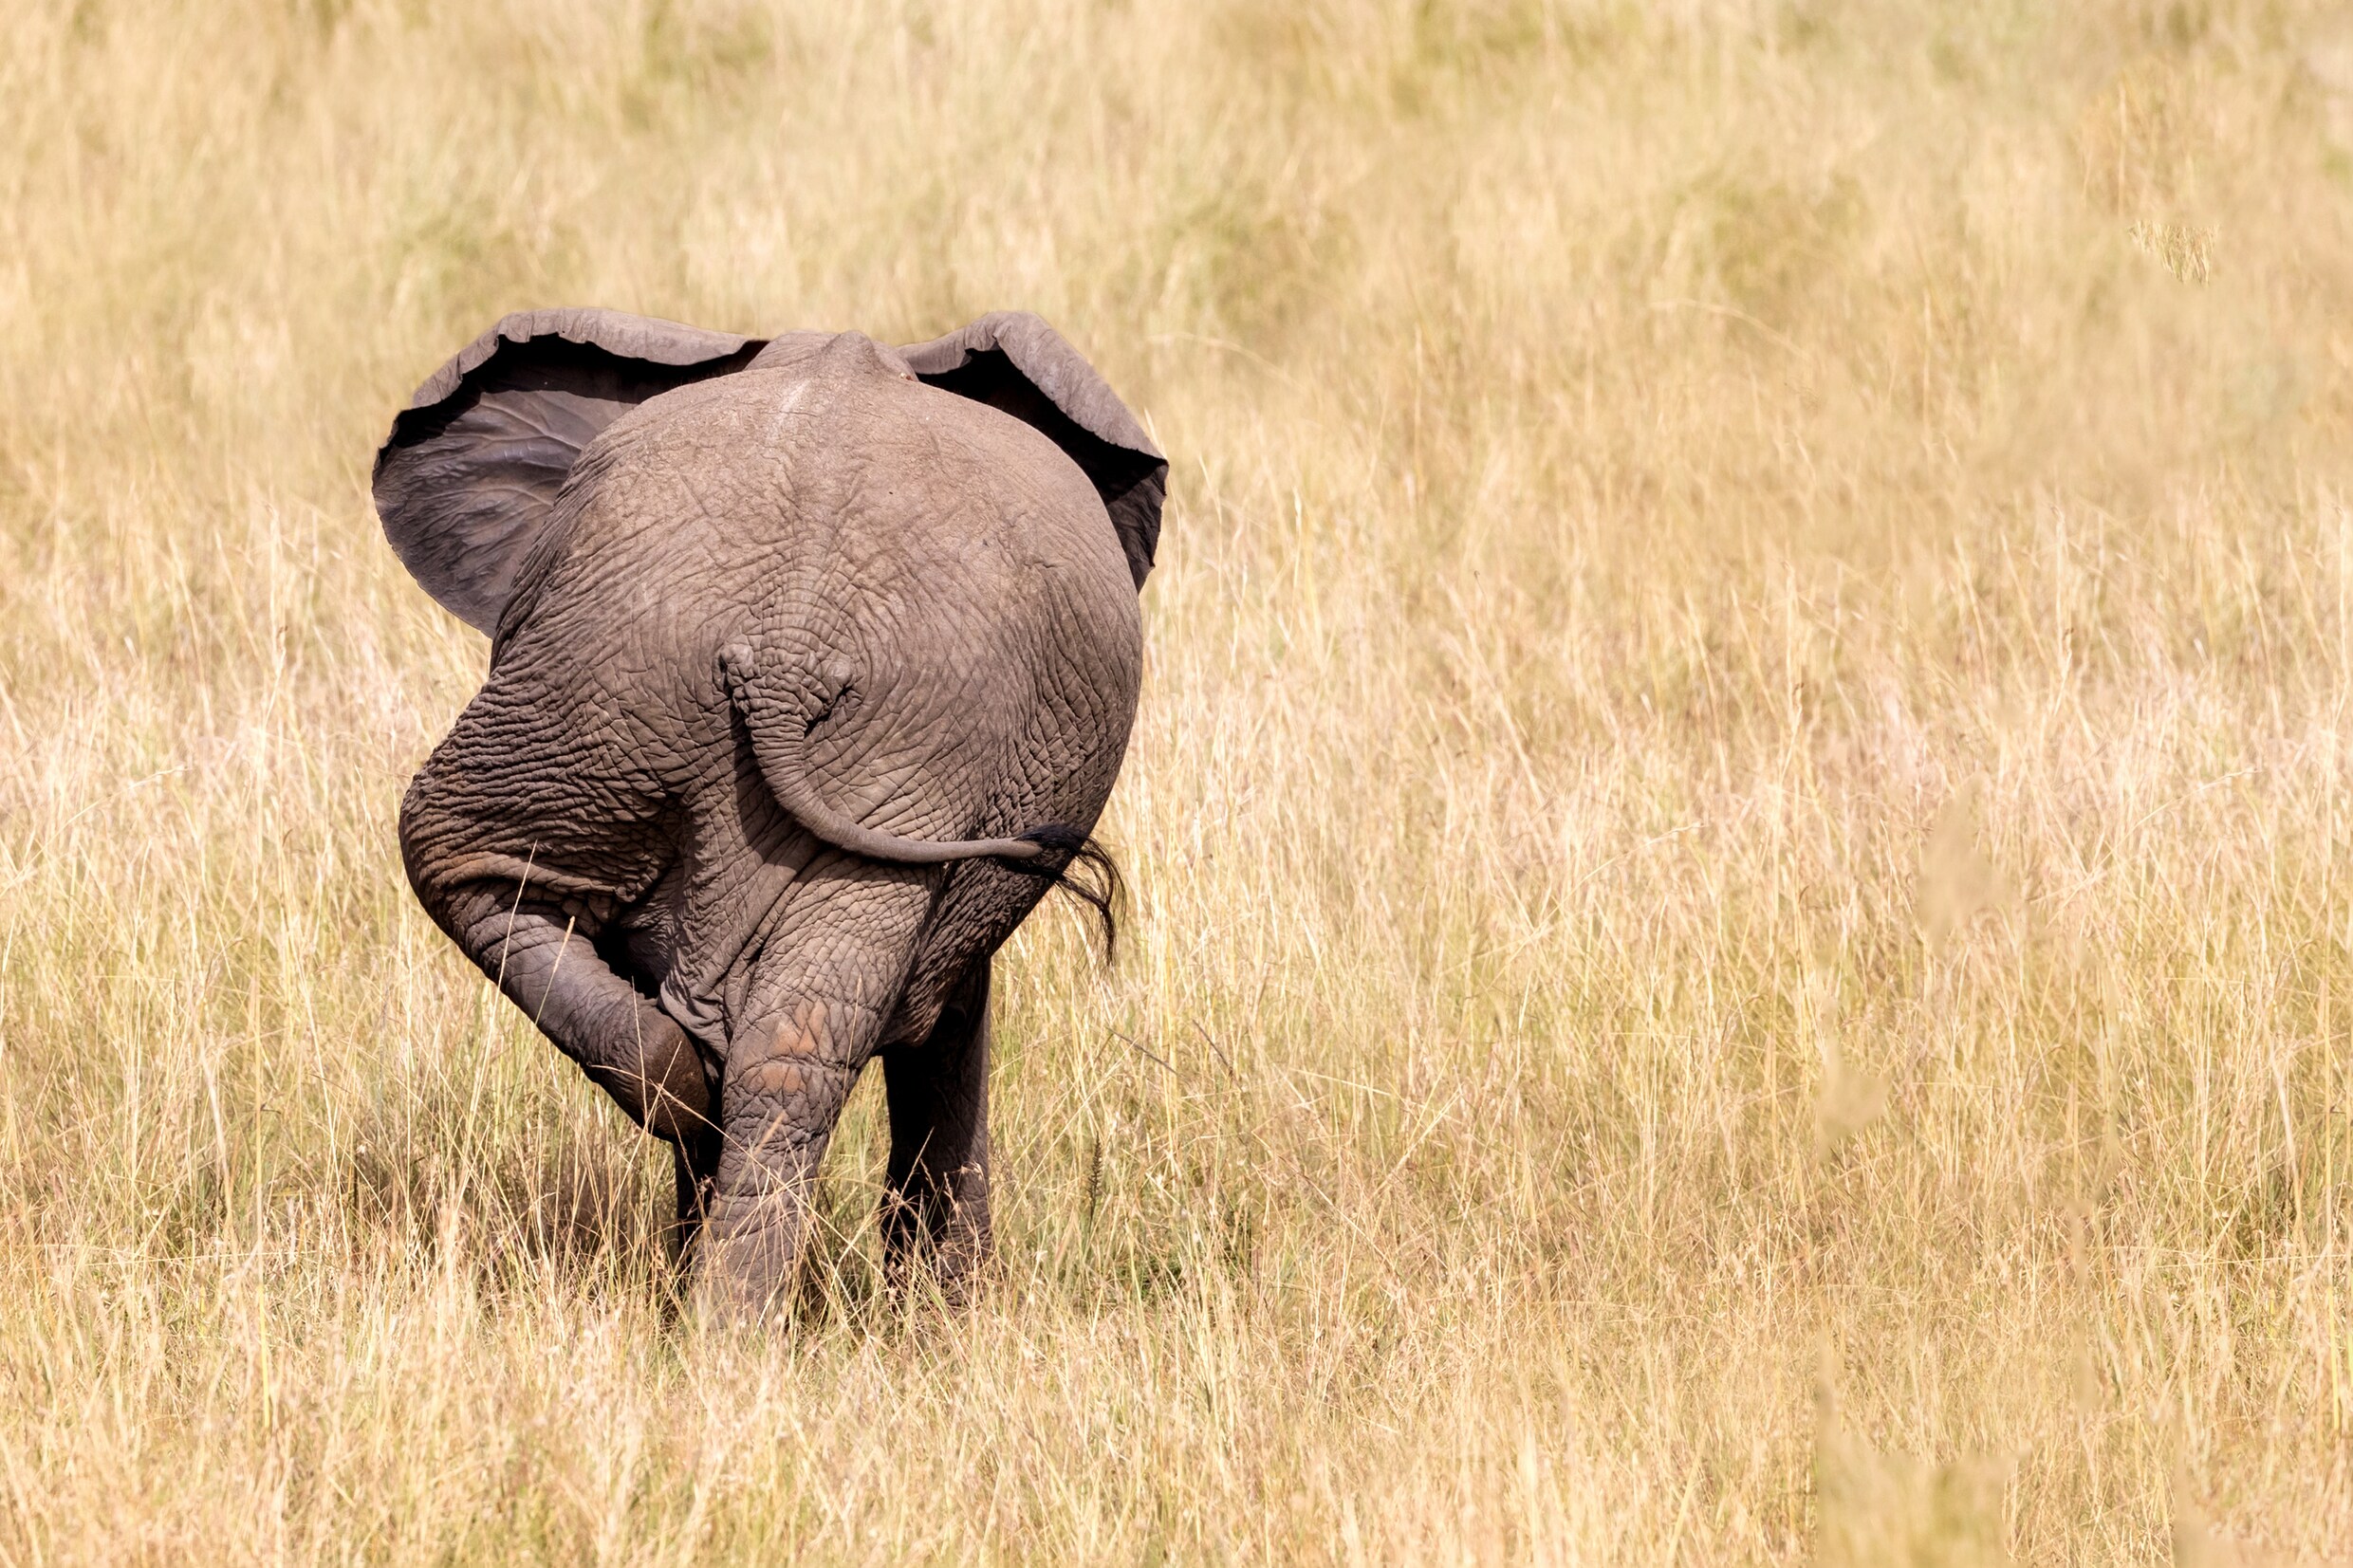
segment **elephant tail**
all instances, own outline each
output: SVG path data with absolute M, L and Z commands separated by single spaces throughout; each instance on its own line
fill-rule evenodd
M 807 831 L 824 842 L 863 857 L 891 863 L 925 865 L 991 858 L 1026 864 L 1051 857 L 1065 858 L 1081 851 L 1088 842 L 1085 835 L 1062 824 L 1047 824 L 1010 838 L 954 840 L 919 839 L 868 827 L 839 812 L 819 794 L 806 766 L 806 734 L 792 731 L 783 736 L 761 737 L 755 744 L 764 779 L 780 804 Z
M 818 792 L 806 763 L 807 733 L 824 715 L 801 712 L 795 704 L 768 695 L 752 673 L 753 655 L 738 644 L 721 654 L 720 665 L 732 703 L 750 733 L 762 776 L 779 803 L 811 834 L 833 846 L 874 859 L 901 864 L 938 864 L 991 858 L 1060 879 L 1065 868 L 1078 859 L 1108 861 L 1085 832 L 1061 823 L 1043 824 L 1009 838 L 954 840 L 919 839 L 864 826 L 835 808 Z
M 815 838 L 850 853 L 889 863 L 926 865 L 991 858 L 1013 872 L 1039 877 L 1077 898 L 1093 912 L 1102 929 L 1105 960 L 1116 956 L 1118 905 L 1122 881 L 1111 856 L 1084 830 L 1062 823 L 1042 824 L 1009 838 L 955 840 L 918 839 L 865 826 L 835 808 L 819 794 L 807 765 L 807 735 L 824 712 L 812 715 L 765 694 L 750 678 L 753 660 L 750 650 L 737 645 L 721 654 L 720 665 L 732 706 L 749 731 L 762 777 L 780 805 Z

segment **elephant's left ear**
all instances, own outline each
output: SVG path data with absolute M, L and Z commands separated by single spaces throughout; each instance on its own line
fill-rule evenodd
M 388 540 L 417 581 L 438 602 L 475 628 L 494 635 L 519 569 L 550 514 L 554 500 L 583 449 L 603 428 L 638 403 L 675 388 L 743 368 L 766 341 L 602 309 L 551 309 L 510 314 L 435 372 L 398 415 L 374 464 L 373 493 Z
M 996 312 L 941 339 L 899 349 L 901 358 L 922 381 L 998 408 L 1032 425 L 1056 442 L 1094 484 L 1120 538 L 1139 590 L 1154 563 L 1166 489 L 1167 461 L 1127 408 L 1084 358 L 1044 320 L 1028 312 Z

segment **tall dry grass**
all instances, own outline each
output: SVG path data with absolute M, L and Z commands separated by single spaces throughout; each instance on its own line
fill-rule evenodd
M 2323 3 L 2192 0 L 1133 4 L 26 0 L 0 28 L 0 1560 L 912 1561 L 2318 1562 L 2353 1556 L 2347 697 L 2353 675 L 2353 28 Z M 969 1315 L 895 1314 L 873 1289 L 874 1088 L 863 1087 L 824 1177 L 829 1233 L 788 1331 L 704 1335 L 666 1317 L 657 1234 L 667 1166 L 443 944 L 406 895 L 391 834 L 400 784 L 474 683 L 485 651 L 401 576 L 369 513 L 366 461 L 412 383 L 506 308 L 600 303 L 744 331 L 842 324 L 911 340 L 1010 304 L 1055 319 L 1149 418 L 1176 462 L 1142 722 L 1109 826 L 1137 890 L 1126 957 L 1105 975 L 1066 914 L 1040 918 L 1003 958 L 1001 1279 Z

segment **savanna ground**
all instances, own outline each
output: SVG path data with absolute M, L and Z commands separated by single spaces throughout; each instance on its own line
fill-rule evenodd
M 0 29 L 0 1561 L 943 1561 L 2318 1562 L 2353 1557 L 2353 904 L 2346 831 L 2353 618 L 2353 18 L 2289 0 L 1464 4 L 737 4 L 26 0 Z M 409 388 L 504 309 L 598 303 L 746 332 L 840 324 L 910 341 L 1012 304 L 1054 319 L 1149 419 L 1175 462 L 1142 719 L 1107 829 L 1134 887 L 1124 954 L 1105 972 L 1067 911 L 1041 915 L 1000 959 L 1001 1271 L 971 1312 L 899 1311 L 874 1282 L 878 1084 L 864 1085 L 824 1178 L 828 1229 L 789 1326 L 707 1332 L 671 1312 L 658 1230 L 668 1167 L 428 926 L 401 881 L 392 827 L 402 783 L 477 681 L 486 649 L 403 577 L 370 513 L 367 460 Z

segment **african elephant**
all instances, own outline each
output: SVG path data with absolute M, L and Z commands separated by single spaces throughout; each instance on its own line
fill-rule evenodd
M 1131 414 L 1070 345 L 1034 315 L 994 313 L 941 340 L 895 350 L 854 332 L 745 339 L 600 309 L 510 314 L 423 383 L 376 458 L 373 492 L 390 544 L 433 598 L 492 638 L 488 680 L 415 777 L 398 817 L 405 869 L 420 903 L 461 950 L 634 1119 L 673 1147 L 689 1276 L 695 1298 L 722 1314 L 758 1316 L 791 1276 L 805 1225 L 806 1188 L 858 1073 L 881 1057 L 891 1136 L 883 1230 L 894 1272 L 919 1262 L 958 1290 L 989 1249 L 990 959 L 1045 892 L 1100 855 L 1088 838 L 1117 777 L 1135 711 L 1142 659 L 1139 593 L 1155 556 L 1168 465 Z

